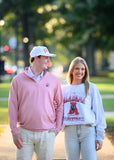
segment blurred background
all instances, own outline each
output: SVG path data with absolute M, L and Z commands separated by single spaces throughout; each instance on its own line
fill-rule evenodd
M 9 122 L 8 117 L 8 101 L 9 91 L 12 79 L 15 75 L 20 73 L 24 71 L 25 67 L 30 65 L 29 62 L 29 54 L 34 45 L 46 45 L 51 53 L 55 53 L 57 56 L 51 59 L 50 67 L 50 71 L 54 74 L 59 77 L 62 85 L 66 84 L 65 77 L 70 63 L 76 56 L 80 56 L 84 58 L 87 62 L 89 68 L 90 74 L 90 80 L 95 83 L 100 91 L 102 97 L 103 103 L 106 119 L 107 124 L 106 135 L 111 141 L 114 147 L 114 0 L 0 0 L 0 137 Z M 109 149 L 102 153 L 104 154 L 110 150 L 110 146 L 104 145 Z M 8 156 L 6 159 L 10 157 L 10 153 L 6 154 L 6 150 L 3 156 Z M 111 160 L 110 153 L 107 157 Z M 5 144 L 0 141 L 2 145 Z
M 83 0 L 85 1 L 77 0 L 40 0 L 4 0 L 0 0 L 0 83 L 5 75 L 14 75 L 19 73 L 23 71 L 26 66 L 29 66 L 29 53 L 33 46 L 38 45 L 46 45 L 49 49 L 49 51 L 56 54 L 56 58 L 52 58 L 52 68 L 56 67 L 58 69 L 58 73 L 67 71 L 69 64 L 74 57 L 79 56 L 83 57 L 87 61 L 89 68 L 91 76 L 99 75 L 104 76 L 110 73 L 113 77 L 114 67 L 114 19 L 114 1 L 112 0 L 109 1 L 105 0 Z

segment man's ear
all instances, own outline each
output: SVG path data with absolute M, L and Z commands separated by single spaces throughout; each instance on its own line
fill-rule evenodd
M 34 60 L 37 60 L 38 57 L 36 56 L 35 55 Z

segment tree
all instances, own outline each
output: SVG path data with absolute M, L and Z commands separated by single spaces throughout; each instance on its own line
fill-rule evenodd
M 81 55 L 82 57 L 82 51 L 83 47 L 86 48 L 86 58 L 90 71 L 91 76 L 96 74 L 95 68 L 94 55 L 94 54 L 97 49 L 106 50 L 104 49 L 110 50 L 114 48 L 112 44 L 113 44 L 114 40 L 113 30 L 114 26 L 113 18 L 114 16 L 114 2 L 113 0 L 109 1 L 104 0 L 98 1 L 100 0 L 87 0 L 83 1 L 77 0 L 73 0 L 67 1 L 69 0 L 65 0 L 60 3 L 59 2 L 58 17 L 58 22 L 60 18 L 63 18 L 64 22 L 55 27 L 55 34 L 57 29 L 59 30 L 63 30 L 64 32 L 64 36 L 58 41 L 68 48 L 70 52 L 71 52 L 75 55 Z
M 25 66 L 28 66 L 29 64 L 29 43 L 35 44 L 36 41 L 38 36 L 37 34 L 35 38 L 36 30 L 40 29 L 38 30 L 42 29 L 37 26 L 37 21 L 41 21 L 43 19 L 42 15 L 38 14 L 37 11 L 38 7 L 52 2 L 52 0 L 47 0 L 49 1 L 44 0 L 42 1 L 36 0 L 32 1 L 28 0 L 15 0 L 17 1 L 12 0 L 6 1 L 7 0 L 2 0 L 2 3 L 0 5 L 1 10 L 0 11 L 0 15 L 4 16 L 3 17 L 11 13 L 15 15 L 13 20 L 12 21 L 12 25 L 16 21 L 16 28 L 18 25 L 21 29 L 22 27 L 22 35 L 23 39 L 24 37 L 28 38 L 29 41 L 27 43 L 23 43 L 24 49 L 24 58 Z M 16 19 L 18 19 L 18 23 L 16 20 Z M 44 23 L 46 22 L 45 20 Z M 15 29 L 15 26 L 13 26 L 14 27 Z M 34 30 L 32 29 L 35 28 Z M 40 35 L 39 38 L 41 37 Z
M 86 57 L 84 57 L 87 61 L 90 71 L 90 75 L 95 75 L 96 71 L 95 70 L 95 60 L 94 55 L 95 51 L 99 49 L 103 51 L 108 51 L 114 49 L 113 43 L 114 39 L 113 31 L 114 25 L 113 19 L 114 15 L 114 1 L 112 0 L 109 1 L 105 0 L 87 0 L 83 1 L 77 0 L 66 0 L 60 1 L 45 0 L 41 1 L 37 0 L 32 1 L 28 0 L 18 0 L 16 1 L 12 0 L 6 1 L 8 0 L 2 0 L 2 3 L 0 5 L 1 10 L 0 11 L 0 15 L 6 16 L 13 13 L 15 18 L 12 21 L 13 27 L 18 26 L 18 32 L 22 34 L 22 38 L 27 37 L 29 38 L 29 42 L 24 44 L 24 55 L 25 66 L 27 66 L 29 62 L 29 51 L 30 46 L 39 43 L 45 43 L 49 42 L 49 43 L 53 48 L 53 45 L 59 47 L 60 51 L 64 51 L 64 57 L 67 57 L 69 61 L 76 56 L 83 56 L 83 48 L 86 52 Z M 52 5 L 52 9 L 47 11 L 46 4 L 50 4 L 50 5 L 54 4 L 56 9 Z M 38 11 L 42 6 L 43 11 L 42 13 Z M 17 25 L 14 25 L 15 20 Z M 50 37 L 50 41 L 49 40 Z

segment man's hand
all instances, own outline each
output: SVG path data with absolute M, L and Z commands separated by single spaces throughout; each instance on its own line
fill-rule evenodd
M 96 140 L 96 151 L 100 150 L 102 148 L 103 144 L 103 142 L 99 140 Z
M 13 136 L 13 141 L 17 148 L 20 149 L 22 148 L 22 143 L 23 141 L 20 134 L 16 134 L 14 135 Z

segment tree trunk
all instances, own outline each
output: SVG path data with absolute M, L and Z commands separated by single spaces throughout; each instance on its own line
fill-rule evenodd
M 17 67 L 18 58 L 19 54 L 18 56 L 19 53 L 18 42 L 18 34 L 19 36 L 18 29 L 18 24 L 16 19 L 15 24 L 15 31 L 17 43 L 15 50 L 15 63 Z
M 95 76 L 96 74 L 95 61 L 95 55 L 94 57 L 95 53 L 95 41 L 93 40 L 91 40 L 86 49 L 86 60 L 88 65 L 90 76 Z
M 29 27 L 28 20 L 28 13 L 26 12 L 22 14 L 22 22 L 23 34 L 23 38 L 27 37 L 29 41 L 29 36 L 28 25 Z M 23 41 L 24 53 L 24 57 L 25 67 L 28 66 L 29 66 L 29 42 L 25 43 Z

